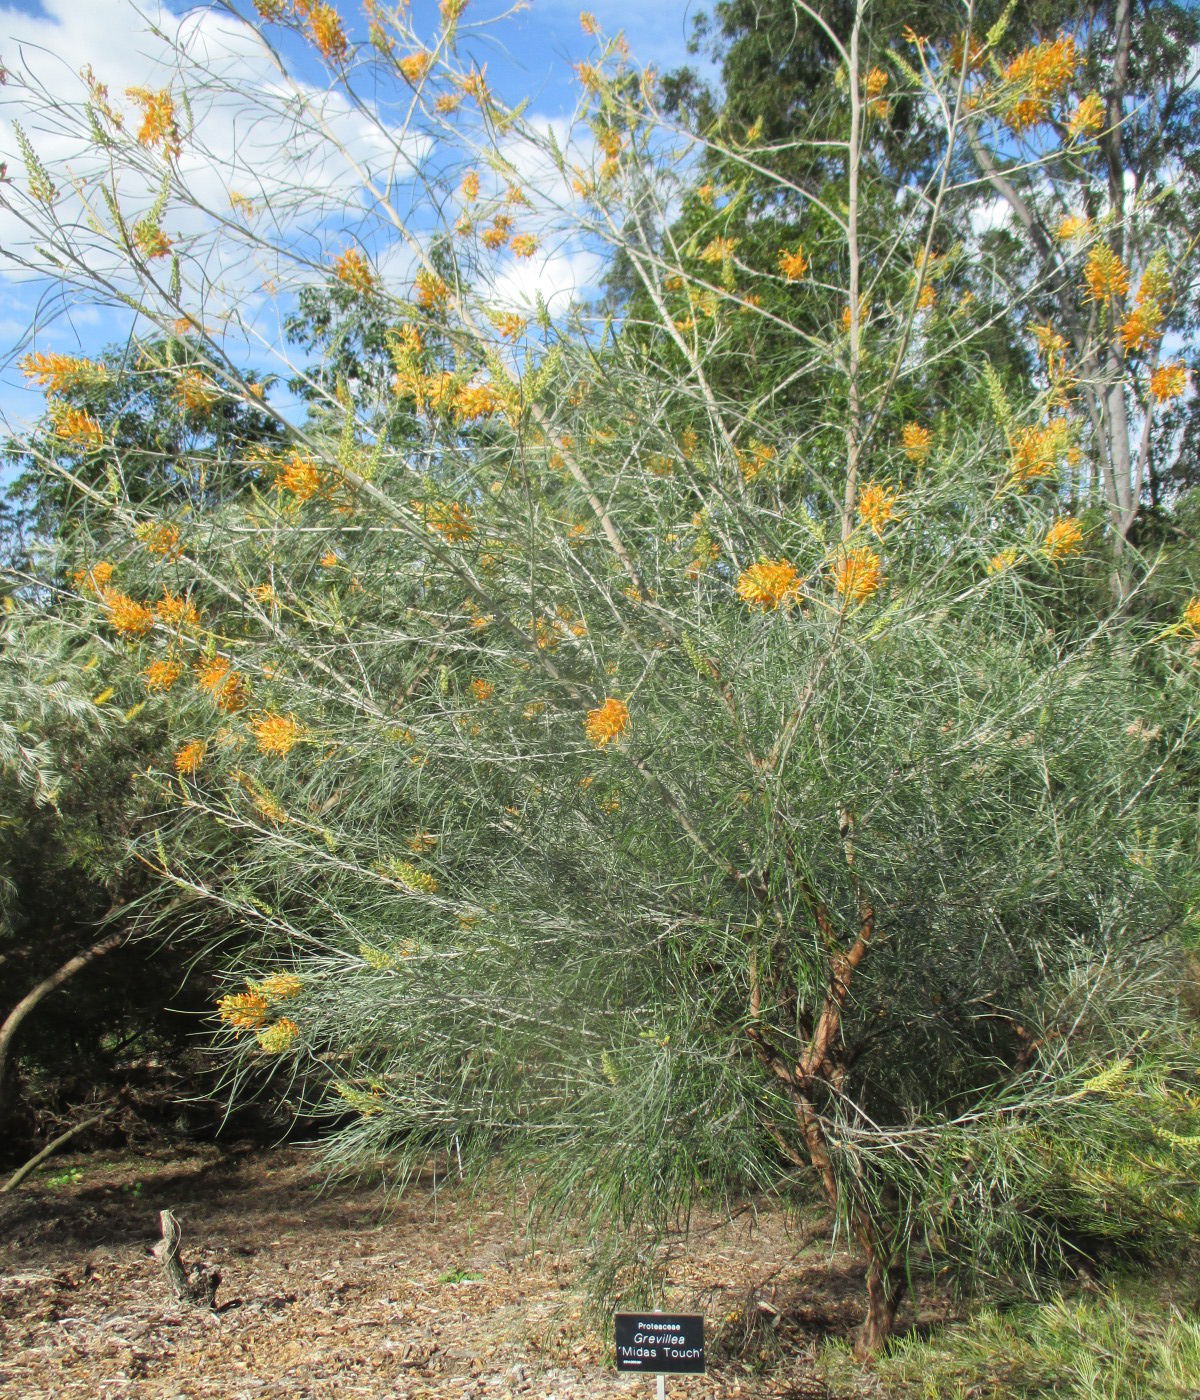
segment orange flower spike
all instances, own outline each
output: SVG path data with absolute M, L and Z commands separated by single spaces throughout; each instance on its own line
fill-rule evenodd
M 1099 243 L 1091 251 L 1084 269 L 1084 278 L 1087 300 L 1098 302 L 1120 299 L 1128 293 L 1130 284 L 1129 272 L 1115 251 L 1107 243 Z
M 1149 389 L 1151 397 L 1157 402 L 1162 403 L 1180 397 L 1186 392 L 1188 385 L 1188 371 L 1182 362 L 1170 362 L 1157 367 L 1150 376 Z
M 882 536 L 883 527 L 900 517 L 896 508 L 900 493 L 898 488 L 889 487 L 879 482 L 871 481 L 863 487 L 858 500 L 858 513 L 861 521 L 878 536 Z
M 307 21 L 310 38 L 324 59 L 331 64 L 343 62 L 349 54 L 349 45 L 337 10 L 326 2 L 307 5 Z
M 913 422 L 904 425 L 902 432 L 902 442 L 904 451 L 909 460 L 919 464 L 924 463 L 930 455 L 932 443 L 932 430 Z
M 809 266 L 808 260 L 802 248 L 798 247 L 794 250 L 780 249 L 777 265 L 784 278 L 789 281 L 800 281 L 806 276 Z
M 174 103 L 167 88 L 154 92 L 141 88 L 133 87 L 126 90 L 126 96 L 131 98 L 141 107 L 143 115 L 136 139 L 142 145 L 148 148 L 160 147 L 167 158 L 178 157 L 181 151 L 181 137 L 176 120 Z
M 200 625 L 200 614 L 195 605 L 188 599 L 166 590 L 162 599 L 155 604 L 155 612 L 159 620 L 167 626 L 182 627 L 196 627 Z
M 91 450 L 103 446 L 104 436 L 103 430 L 97 420 L 84 410 L 75 408 L 63 408 L 57 406 L 60 410 L 52 414 L 56 436 L 86 450 Z
M 141 637 L 153 629 L 155 621 L 153 612 L 127 595 L 109 587 L 103 591 L 102 600 L 108 615 L 108 622 L 117 632 L 129 637 Z
M 787 560 L 760 559 L 741 573 L 736 584 L 736 594 L 751 608 L 767 612 L 790 604 L 797 599 L 803 580 L 794 566 Z
M 171 659 L 161 659 L 153 662 L 142 671 L 142 678 L 148 693 L 162 693 L 170 690 L 183 673 L 183 666 L 178 661 Z
M 400 59 L 397 64 L 398 69 L 409 83 L 417 85 L 426 77 L 432 67 L 434 60 L 434 54 L 422 50 L 410 54 Z
M 867 547 L 849 549 L 836 561 L 833 571 L 834 584 L 837 591 L 848 603 L 857 604 L 865 602 L 879 590 L 883 581 L 882 561 L 874 551 Z
M 1057 562 L 1082 552 L 1083 544 L 1083 529 L 1079 521 L 1072 516 L 1063 516 L 1054 521 L 1047 531 L 1042 545 L 1046 554 L 1052 561 Z
M 346 250 L 335 259 L 333 265 L 334 274 L 338 281 L 352 289 L 364 294 L 369 294 L 377 290 L 378 282 L 365 256 L 358 249 L 352 248 Z
M 207 751 L 207 743 L 202 740 L 194 740 L 181 747 L 174 756 L 173 765 L 177 773 L 183 777 L 194 777 L 204 761 Z
M 303 728 L 292 715 L 282 715 L 269 713 L 263 715 L 252 724 L 256 745 L 260 752 L 285 758 L 304 736 Z
M 588 740 L 598 747 L 603 748 L 622 735 L 628 726 L 629 712 L 626 704 L 619 699 L 608 697 L 601 706 L 587 712 L 585 724 L 585 733 Z
M 217 1003 L 218 1011 L 222 1020 L 237 1029 L 256 1029 L 265 1024 L 269 1003 L 268 998 L 259 991 L 249 991 L 222 996 Z

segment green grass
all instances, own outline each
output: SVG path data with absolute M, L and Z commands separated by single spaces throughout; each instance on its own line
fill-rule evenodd
M 985 1309 L 964 1323 L 944 1329 L 928 1340 L 900 1337 L 871 1370 L 889 1400 L 1027 1400 L 1053 1396 L 1057 1400 L 1195 1400 L 1200 1394 L 1200 1286 L 1185 1279 L 1127 1279 L 1098 1293 L 1056 1297 L 1044 1303 L 1005 1310 Z M 822 1370 L 835 1391 L 864 1389 L 868 1374 L 853 1362 L 845 1345 L 831 1343 L 822 1353 Z

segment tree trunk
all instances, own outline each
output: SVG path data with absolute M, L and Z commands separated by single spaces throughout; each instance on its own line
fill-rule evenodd
M 854 1356 L 860 1360 L 865 1360 L 877 1354 L 887 1342 L 893 1330 L 897 1311 L 904 1292 L 904 1278 L 900 1272 L 887 1266 L 874 1247 L 868 1247 L 868 1264 L 866 1276 L 867 1314 L 854 1342 Z

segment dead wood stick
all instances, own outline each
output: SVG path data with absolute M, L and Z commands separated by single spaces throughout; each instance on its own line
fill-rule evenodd
M 198 1262 L 186 1269 L 180 1251 L 180 1227 L 177 1219 L 168 1208 L 160 1211 L 161 1240 L 152 1251 L 162 1265 L 177 1299 L 183 1303 L 215 1310 L 215 1295 L 221 1279 L 220 1273 Z

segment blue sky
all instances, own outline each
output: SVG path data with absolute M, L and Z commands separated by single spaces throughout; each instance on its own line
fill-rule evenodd
M 594 53 L 595 41 L 584 34 L 578 21 L 581 7 L 593 13 L 606 36 L 624 31 L 636 62 L 666 69 L 690 61 L 685 46 L 698 5 L 688 0 L 535 0 L 499 24 L 475 33 L 470 24 L 502 14 L 513 7 L 499 0 L 471 0 L 463 16 L 463 47 L 478 64 L 486 64 L 489 84 L 504 101 L 530 100 L 529 113 L 548 118 L 563 118 L 574 109 L 578 91 L 571 65 Z M 79 97 L 78 70 L 89 63 L 117 95 L 130 85 L 162 86 L 151 78 L 161 50 L 130 0 L 0 0 L 0 55 L 9 68 L 31 67 L 52 96 L 61 89 L 64 101 Z M 39 313 L 45 318 L 35 341 L 38 349 L 90 354 L 125 335 L 127 324 L 118 313 L 55 297 L 55 285 L 5 278 L 0 315 L 0 352 L 6 359 Z M 0 414 L 13 425 L 40 411 L 43 402 L 11 364 L 0 376 Z M 269 32 L 302 80 L 324 81 L 313 58 L 294 37 L 274 26 Z M 417 32 L 432 35 L 438 27 L 438 0 L 413 0 L 411 11 Z M 4 108 L 0 105 L 0 156 L 19 177 L 22 168 Z M 358 7 L 340 3 L 349 30 L 361 38 L 365 26 Z M 166 8 L 173 17 L 213 9 L 167 1 Z M 576 256 L 573 273 L 587 285 L 588 263 Z M 13 87 L 0 90 L 0 102 L 12 102 Z M 238 8 L 253 13 L 246 0 L 238 0 Z M 8 232 L 0 227 L 0 246 Z

